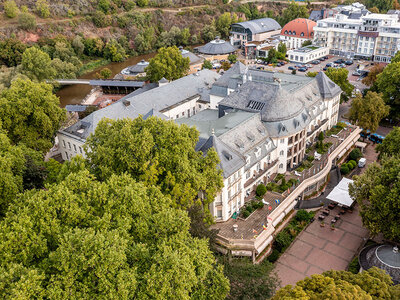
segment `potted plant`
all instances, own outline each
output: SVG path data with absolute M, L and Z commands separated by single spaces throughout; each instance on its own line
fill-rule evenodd
M 320 224 L 321 227 L 324 227 L 325 226 L 325 222 L 323 220 Z
M 335 225 L 333 224 L 331 224 L 331 230 L 335 230 Z

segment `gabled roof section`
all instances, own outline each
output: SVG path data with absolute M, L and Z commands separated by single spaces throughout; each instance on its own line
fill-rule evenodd
M 325 98 L 332 98 L 336 96 L 342 92 L 341 88 L 337 85 L 323 72 L 319 72 L 316 78 L 321 95 Z
M 202 153 L 207 153 L 210 148 L 214 148 L 216 151 L 220 159 L 220 168 L 222 169 L 224 178 L 228 177 L 237 171 L 243 166 L 244 166 L 246 162 L 244 158 L 240 155 L 234 151 L 228 146 L 221 141 L 215 135 L 211 135 L 205 143 L 201 146 L 202 147 L 198 150 L 204 152 Z

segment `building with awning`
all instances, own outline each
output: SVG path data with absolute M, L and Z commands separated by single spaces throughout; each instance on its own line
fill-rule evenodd
M 331 192 L 326 198 L 337 203 L 342 206 L 351 207 L 354 201 L 350 196 L 349 193 L 349 184 L 353 183 L 353 180 L 347 178 L 343 178 L 339 183 Z

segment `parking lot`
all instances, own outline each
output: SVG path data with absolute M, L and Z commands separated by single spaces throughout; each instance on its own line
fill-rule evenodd
M 365 69 L 371 66 L 371 62 L 369 62 L 362 60 L 353 60 L 353 65 L 346 65 L 345 67 L 349 72 L 348 78 L 356 88 L 362 90 L 366 87 L 361 83 L 360 76 L 354 76 L 353 74 L 356 70 L 358 65 L 364 65 Z M 328 55 L 328 60 L 322 61 L 316 65 L 311 64 L 311 62 L 307 63 L 310 67 L 304 72 L 297 70 L 296 73 L 298 75 L 305 75 L 309 72 L 321 72 L 325 66 L 329 63 L 333 63 L 339 59 L 347 60 L 348 59 L 336 56 Z M 305 64 L 293 63 L 290 62 L 280 67 L 276 66 L 271 66 L 263 64 L 259 64 L 255 63 L 253 64 L 255 67 L 270 71 L 279 72 L 291 73 L 293 71 L 288 68 L 293 67 Z

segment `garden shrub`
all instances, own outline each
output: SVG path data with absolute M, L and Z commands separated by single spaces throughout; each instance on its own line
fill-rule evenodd
M 311 220 L 312 216 L 312 215 L 305 210 L 301 209 L 302 210 L 298 210 L 296 214 L 296 220 L 301 221 L 305 221 L 309 222 Z
M 348 164 L 343 164 L 340 169 L 340 170 L 343 175 L 347 175 L 350 171 L 347 165 Z
M 264 196 L 267 190 L 266 186 L 263 184 L 259 184 L 256 189 L 256 195 L 260 197 Z
M 246 219 L 250 214 L 250 212 L 246 210 L 245 209 L 242 213 L 242 217 Z
M 283 252 L 291 243 L 293 238 L 292 237 L 289 233 L 285 231 L 281 231 L 281 232 L 277 234 L 275 241 L 275 250 L 276 248 L 279 252 Z
M 318 139 L 321 143 L 324 139 L 324 133 L 321 131 L 318 136 Z
M 348 267 L 348 271 L 354 274 L 358 274 L 360 269 L 359 260 L 358 262 L 358 257 L 356 256 L 350 263 Z
M 357 162 L 363 155 L 362 155 L 361 151 L 357 148 L 356 148 L 352 150 L 349 155 L 349 160 L 353 160 Z
M 278 182 L 285 177 L 285 175 L 280 173 L 278 174 L 277 174 L 274 181 L 277 182 Z
M 310 162 L 314 161 L 314 156 L 309 156 L 308 155 L 307 160 Z
M 278 257 L 279 259 L 280 253 L 278 250 L 274 249 L 273 249 L 272 253 L 268 256 L 267 260 L 272 263 L 276 261 L 277 261 Z
M 353 169 L 357 166 L 357 162 L 355 160 L 351 160 L 347 163 L 352 165 L 352 169 Z

